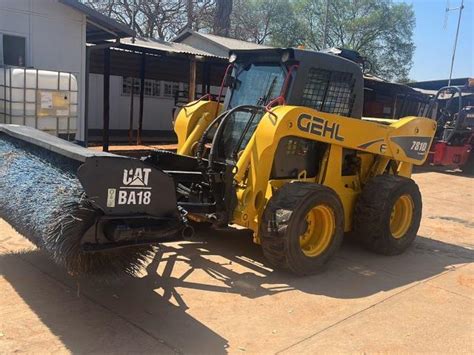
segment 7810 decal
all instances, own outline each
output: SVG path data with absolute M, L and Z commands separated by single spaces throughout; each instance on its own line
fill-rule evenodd
M 413 141 L 411 146 L 410 150 L 415 151 L 424 152 L 426 151 L 428 147 L 428 143 L 426 142 L 417 141 Z

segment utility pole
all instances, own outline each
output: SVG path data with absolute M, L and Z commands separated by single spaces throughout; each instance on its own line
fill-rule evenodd
M 321 49 L 325 49 L 327 46 L 328 28 L 329 7 L 330 0 L 326 0 L 325 17 L 324 29 L 323 38 L 323 44 Z
M 450 86 L 451 82 L 454 63 L 456 51 L 459 32 L 462 13 L 464 6 L 463 4 L 464 0 L 461 0 L 461 4 L 460 7 L 456 8 L 449 8 L 449 4 L 446 10 L 446 16 L 450 10 L 451 11 L 459 10 L 459 12 L 457 26 L 454 44 L 452 57 L 451 61 L 451 65 L 448 83 L 448 86 Z

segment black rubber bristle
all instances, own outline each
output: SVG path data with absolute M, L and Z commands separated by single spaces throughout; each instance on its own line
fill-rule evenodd
M 74 275 L 92 275 L 102 277 L 120 276 L 122 274 L 134 275 L 146 263 L 153 251 L 153 246 L 142 246 L 96 252 L 82 252 L 80 244 L 81 236 L 93 223 L 101 212 L 95 209 L 87 199 L 81 184 L 75 175 L 79 163 L 46 150 L 15 139 L 0 133 L 0 216 L 13 226 L 16 230 L 40 248 L 46 251 L 56 263 L 66 268 L 68 272 Z

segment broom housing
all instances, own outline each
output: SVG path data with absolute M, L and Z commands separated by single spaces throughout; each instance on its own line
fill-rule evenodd
M 184 217 L 178 210 L 173 179 L 164 172 L 137 159 L 119 156 L 112 154 L 92 151 L 29 127 L 12 125 L 0 125 L 0 216 L 36 245 L 47 252 L 55 262 L 65 267 L 69 273 L 105 276 L 135 273 L 149 257 L 155 243 L 177 240 L 186 226 Z

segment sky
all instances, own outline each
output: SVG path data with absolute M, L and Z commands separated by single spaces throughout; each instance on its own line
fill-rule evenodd
M 396 0 L 396 2 L 404 2 L 413 5 L 416 18 L 416 27 L 414 31 L 414 41 L 416 48 L 413 60 L 413 65 L 409 76 L 411 80 L 420 81 L 442 79 L 448 79 L 459 11 L 450 11 L 446 27 L 444 27 L 447 0 Z M 474 0 L 464 0 L 464 9 L 462 13 L 460 29 L 453 71 L 453 78 L 474 77 Z M 450 8 L 459 7 L 461 0 L 449 0 Z

